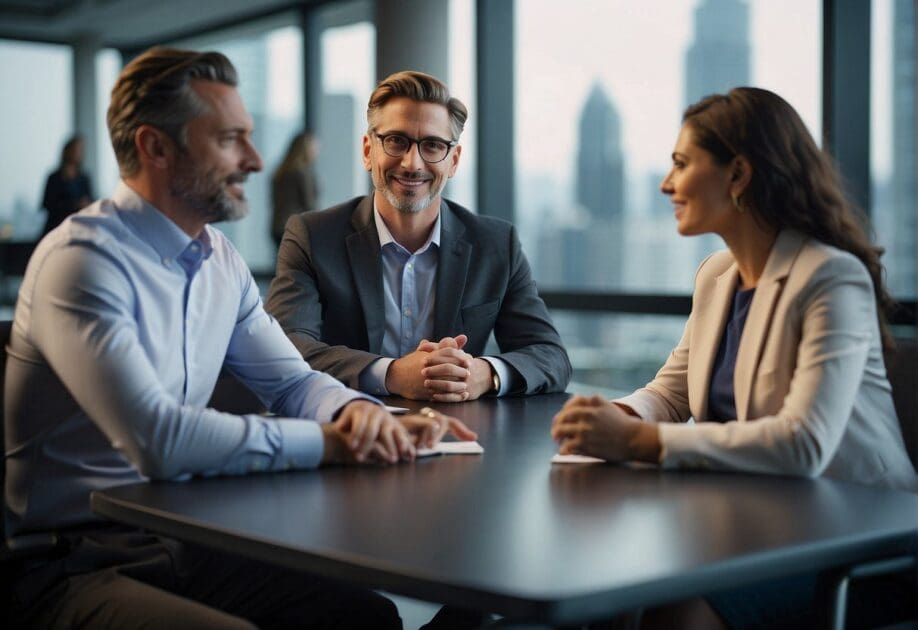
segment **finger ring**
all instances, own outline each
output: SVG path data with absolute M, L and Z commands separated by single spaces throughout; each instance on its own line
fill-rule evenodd
M 436 418 L 436 413 L 429 407 L 424 407 L 420 409 L 419 414 L 427 417 L 432 419 Z

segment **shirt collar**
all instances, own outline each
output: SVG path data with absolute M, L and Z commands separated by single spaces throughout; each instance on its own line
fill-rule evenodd
M 374 218 L 380 244 L 380 249 L 391 243 L 402 250 L 407 252 L 407 250 L 395 240 L 380 214 L 374 198 L 373 206 Z M 425 252 L 433 244 L 439 248 L 440 244 L 441 228 L 441 212 L 438 212 L 437 218 L 425 243 L 415 252 L 408 252 L 408 254 L 417 254 Z
M 205 226 L 197 239 L 193 239 L 180 229 L 177 225 L 125 183 L 121 180 L 111 197 L 125 223 L 129 225 L 140 238 L 152 246 L 166 264 L 181 257 L 193 242 L 197 242 L 203 259 L 209 258 L 213 250 L 209 227 Z

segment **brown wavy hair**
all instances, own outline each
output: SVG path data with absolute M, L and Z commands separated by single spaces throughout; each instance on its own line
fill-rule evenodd
M 758 221 L 776 230 L 791 228 L 822 242 L 851 253 L 865 265 L 872 280 L 884 350 L 895 346 L 885 318 L 897 305 L 883 286 L 884 267 L 879 260 L 884 250 L 872 243 L 865 228 L 869 224 L 866 216 L 846 194 L 838 171 L 831 157 L 819 149 L 795 109 L 777 94 L 760 88 L 737 87 L 724 94 L 711 95 L 688 107 L 683 115 L 683 123 L 691 129 L 695 143 L 713 155 L 716 161 L 724 165 L 729 163 L 738 155 L 743 155 L 751 164 L 753 173 L 749 184 L 739 199 L 740 206 L 748 209 Z

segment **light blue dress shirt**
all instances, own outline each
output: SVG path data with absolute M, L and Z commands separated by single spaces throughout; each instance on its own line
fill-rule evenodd
M 89 509 L 89 491 L 148 478 L 184 479 L 194 475 L 239 474 L 318 466 L 324 443 L 318 422 L 329 422 L 348 401 L 366 397 L 309 368 L 273 318 L 267 315 L 249 270 L 229 240 L 210 225 L 194 240 L 122 182 L 112 196 L 71 217 L 40 243 L 29 264 L 17 302 L 10 350 L 22 366 L 13 370 L 7 421 L 7 532 L 60 528 L 93 519 Z M 278 417 L 237 416 L 206 408 L 223 364 L 258 395 Z M 40 392 L 60 388 L 61 382 L 76 400 L 66 405 Z
M 440 341 L 432 338 L 435 308 L 436 280 L 441 230 L 441 221 L 439 213 L 426 242 L 415 252 L 410 252 L 395 240 L 380 214 L 374 200 L 374 218 L 380 245 L 383 281 L 383 298 L 385 313 L 385 326 L 381 350 L 384 357 L 373 362 L 360 375 L 360 386 L 362 390 L 379 395 L 388 395 L 385 378 L 390 365 L 394 360 L 415 351 L 421 340 Z M 511 386 L 511 370 L 503 360 L 493 357 L 480 357 L 491 364 L 500 379 L 501 385 L 497 395 L 503 395 Z

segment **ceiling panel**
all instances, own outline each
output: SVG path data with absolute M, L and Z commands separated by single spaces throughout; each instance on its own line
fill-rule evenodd
M 130 49 L 152 45 L 218 26 L 260 16 L 273 11 L 309 3 L 308 0 L 297 2 L 289 0 L 199 0 L 192 2 L 185 0 L 0 0 L 0 37 L 67 43 L 77 41 L 94 40 L 105 46 Z

